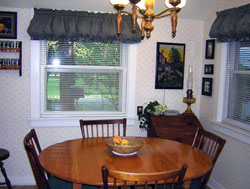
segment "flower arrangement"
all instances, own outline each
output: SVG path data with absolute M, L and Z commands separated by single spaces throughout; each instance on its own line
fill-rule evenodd
M 150 116 L 156 115 L 155 116 L 163 114 L 167 109 L 167 105 L 160 104 L 158 101 L 153 101 L 155 102 L 150 102 L 144 109 L 143 114 L 139 115 L 138 117 L 139 121 L 139 125 L 140 129 L 144 130 L 148 130 L 148 128 L 150 120 Z

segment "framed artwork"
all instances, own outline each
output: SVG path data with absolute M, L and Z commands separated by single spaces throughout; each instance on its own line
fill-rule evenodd
M 0 11 L 0 38 L 17 39 L 17 12 L 6 12 Z
M 157 42 L 156 61 L 156 70 L 155 85 L 155 89 L 183 89 L 184 72 L 185 54 L 185 44 L 173 43 L 169 43 Z
M 215 44 L 215 39 L 210 39 L 212 40 L 206 40 L 206 48 L 205 55 L 205 59 L 214 59 Z
M 211 78 L 202 78 L 202 95 L 208 96 L 212 96 L 212 87 L 213 79 Z
M 212 64 L 207 64 L 209 65 L 205 65 L 204 68 L 204 74 L 213 74 L 214 72 L 214 65 Z

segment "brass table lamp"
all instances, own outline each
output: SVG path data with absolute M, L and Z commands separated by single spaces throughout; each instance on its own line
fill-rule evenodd
M 191 109 L 191 104 L 194 104 L 196 102 L 196 98 L 193 97 L 193 93 L 192 89 L 193 81 L 192 66 L 190 64 L 188 72 L 187 87 L 187 97 L 185 97 L 183 98 L 183 102 L 187 104 L 187 108 L 185 112 L 182 114 L 187 115 L 194 115 L 194 114 Z
M 183 102 L 187 104 L 187 108 L 185 112 L 182 114 L 189 115 L 194 115 L 194 114 L 191 109 L 191 104 L 194 104 L 196 102 L 196 98 L 193 98 L 191 94 L 191 96 L 188 95 L 190 92 L 190 90 L 192 94 L 192 89 L 188 89 L 187 91 L 187 97 L 185 97 L 183 98 Z

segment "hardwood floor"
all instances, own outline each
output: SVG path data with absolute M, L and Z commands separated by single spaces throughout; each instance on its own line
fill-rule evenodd
M 38 187 L 37 186 L 29 185 L 27 186 L 13 186 L 12 189 L 38 189 Z M 0 186 L 0 189 L 8 189 L 7 186 Z
M 38 189 L 38 187 L 33 185 L 30 185 L 26 186 L 13 186 L 12 189 Z M 9 189 L 5 186 L 0 186 L 0 189 Z M 212 189 L 208 186 L 206 186 L 206 189 Z
M 16 189 L 39 189 L 37 188 L 39 187 L 30 185 L 28 186 L 14 186 L 11 188 Z M 0 186 L 0 189 L 7 189 L 7 187 L 5 186 Z M 206 189 L 210 189 L 210 187 L 206 186 Z

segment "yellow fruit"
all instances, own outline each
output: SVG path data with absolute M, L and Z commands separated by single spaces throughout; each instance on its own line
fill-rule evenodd
M 0 23 L 0 32 L 3 30 L 4 26 L 4 24 Z
M 128 145 L 129 143 L 130 142 L 126 139 L 122 139 L 122 142 L 121 140 L 122 145 Z

